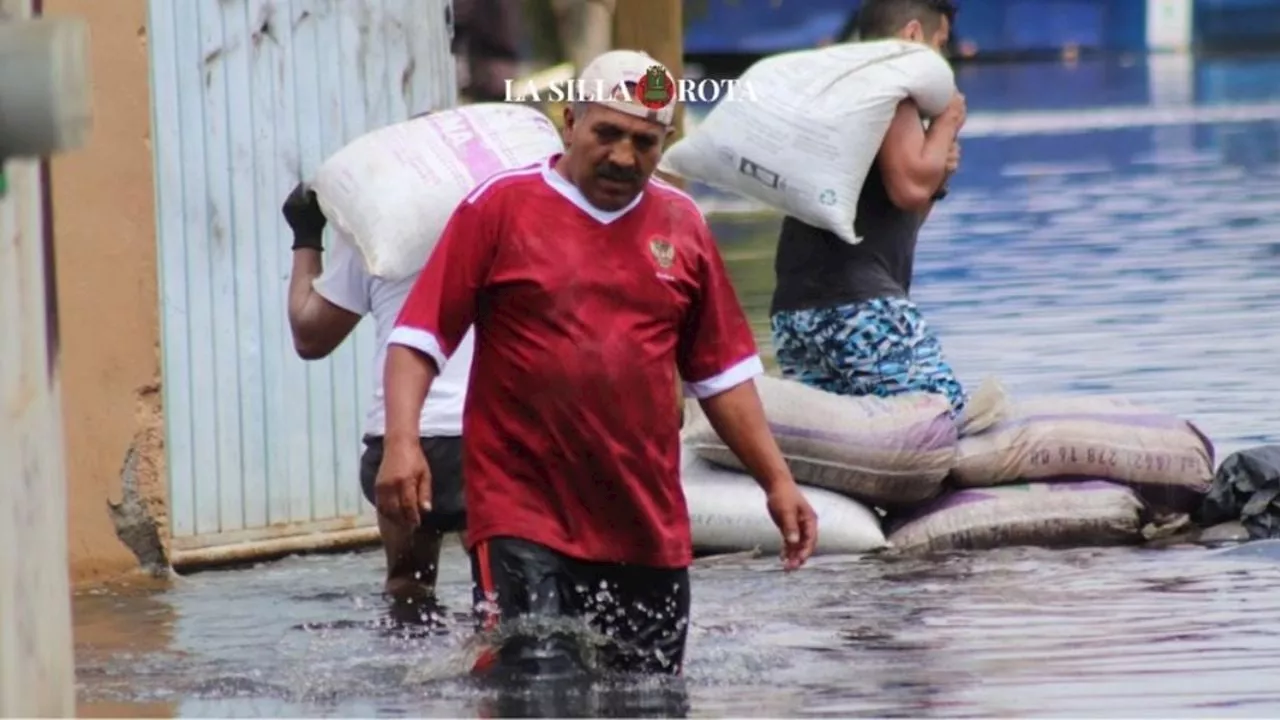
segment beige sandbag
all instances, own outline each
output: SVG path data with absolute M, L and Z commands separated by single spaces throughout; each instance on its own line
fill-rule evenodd
M 1075 482 L 1020 484 L 992 488 L 961 490 L 940 498 L 903 521 L 895 523 L 889 537 L 890 544 L 901 552 L 914 553 L 955 550 L 976 550 L 1010 546 L 1073 547 L 1128 544 L 1140 541 L 1144 504 L 1132 489 L 1105 481 L 1084 480 Z
M 1213 446 L 1193 424 L 1178 417 L 1120 398 L 1100 396 L 1087 397 L 1043 396 L 1014 403 L 1009 417 L 983 432 L 961 438 L 952 475 L 957 486 L 981 487 L 1028 480 L 1087 477 L 1106 479 L 1135 486 L 1149 503 L 1186 512 L 1208 489 L 1213 476 Z
M 681 480 L 690 518 L 693 547 L 696 554 L 740 552 L 755 549 L 772 555 L 782 551 L 782 538 L 768 512 L 766 495 L 753 478 L 747 474 L 719 467 L 682 447 Z M 805 487 L 802 492 L 818 516 L 819 530 L 815 554 L 859 554 L 881 549 L 887 546 L 878 515 L 855 500 L 819 488 Z
M 953 463 L 957 432 L 946 396 L 926 394 L 904 395 L 889 398 L 840 396 L 777 377 L 758 377 L 756 383 L 772 433 L 798 482 L 844 494 L 874 506 L 894 506 L 924 501 L 936 495 Z M 723 442 L 695 403 L 686 408 L 688 420 L 682 435 L 685 443 L 703 458 L 728 467 L 745 469 Z

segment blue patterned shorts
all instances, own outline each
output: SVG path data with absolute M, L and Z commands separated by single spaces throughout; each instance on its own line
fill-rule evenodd
M 869 301 L 831 307 L 779 312 L 771 317 L 773 341 L 777 359 L 784 376 L 831 393 L 858 396 L 872 395 L 884 397 L 911 392 L 943 394 L 951 401 L 954 416 L 958 417 L 967 401 L 964 391 L 943 355 L 940 343 L 913 302 L 904 298 L 878 298 Z

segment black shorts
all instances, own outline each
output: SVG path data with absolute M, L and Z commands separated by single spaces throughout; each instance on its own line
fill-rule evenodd
M 688 569 L 666 569 L 575 560 L 539 544 L 511 537 L 500 537 L 475 544 L 471 553 L 475 600 L 482 631 L 522 616 L 585 618 L 592 629 L 608 640 L 594 649 L 596 663 L 587 661 L 588 643 L 571 632 L 498 632 L 499 646 L 476 667 L 490 663 L 493 674 L 508 677 L 543 677 L 577 675 L 597 669 L 608 673 L 681 674 L 690 613 L 690 590 Z
M 432 511 L 423 516 L 422 525 L 440 532 L 461 532 L 466 525 L 462 470 L 462 439 L 455 437 L 426 437 L 419 439 L 432 476 Z M 376 505 L 374 486 L 383 456 L 383 437 L 367 435 L 364 439 L 365 449 L 361 459 L 360 477 L 363 493 L 369 502 Z

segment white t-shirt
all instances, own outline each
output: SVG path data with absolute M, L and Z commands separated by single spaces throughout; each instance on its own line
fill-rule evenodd
M 364 434 L 380 436 L 385 435 L 385 411 L 383 377 L 387 341 L 403 304 L 417 278 L 416 274 L 397 281 L 387 281 L 369 276 L 351 238 L 335 230 L 330 256 L 323 274 L 312 283 L 315 291 L 334 305 L 362 316 L 371 312 L 376 325 L 377 349 L 373 364 L 374 400 L 366 417 Z M 431 386 L 420 420 L 420 432 L 423 437 L 461 437 L 462 417 L 473 356 L 474 332 L 472 327 Z

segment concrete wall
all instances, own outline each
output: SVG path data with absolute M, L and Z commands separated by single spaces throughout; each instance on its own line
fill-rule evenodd
M 153 176 L 145 0 L 43 0 L 44 15 L 75 14 L 90 20 L 94 127 L 88 147 L 52 162 L 52 185 L 61 328 L 64 426 L 67 457 L 70 571 L 75 584 L 106 580 L 137 569 L 140 558 L 117 535 L 117 522 L 148 562 L 163 562 L 156 541 L 163 536 L 165 485 L 162 413 L 160 403 L 159 335 Z
M 68 717 L 73 710 L 74 684 L 68 580 L 63 561 L 67 551 L 65 521 L 66 495 L 60 422 L 59 349 L 51 293 L 51 237 L 46 231 L 41 164 L 29 158 L 7 158 L 2 168 L 6 189 L 0 196 L 0 325 L 5 335 L 0 344 L 0 717 Z M 3 62 L 23 65 L 39 45 L 31 25 L 13 24 L 32 15 L 30 0 L 0 0 L 0 23 L 4 23 Z M 5 73 L 6 94 L 22 82 L 9 65 Z M 67 132 L 61 140 L 75 143 L 75 135 Z M 24 98 L 24 90 L 18 89 L 15 97 Z M 6 133 L 17 129 L 7 122 Z

